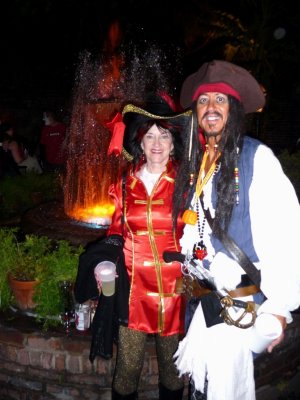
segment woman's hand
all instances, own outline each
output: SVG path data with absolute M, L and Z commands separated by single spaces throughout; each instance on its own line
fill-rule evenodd
M 101 291 L 102 285 L 102 281 L 100 275 L 100 265 L 98 264 L 94 269 L 94 275 L 97 283 L 97 287 L 99 291 L 100 293 Z

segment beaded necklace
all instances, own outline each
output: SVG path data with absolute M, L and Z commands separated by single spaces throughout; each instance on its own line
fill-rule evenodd
M 215 161 L 220 157 L 220 151 L 217 155 L 216 159 L 212 164 L 208 172 L 205 176 L 201 182 L 201 177 L 203 173 L 208 156 L 208 152 L 206 152 L 203 157 L 202 163 L 200 169 L 199 174 L 196 185 L 195 197 L 194 199 L 196 203 L 197 223 L 198 231 L 200 240 L 194 245 L 193 250 L 193 256 L 201 260 L 203 260 L 207 255 L 207 249 L 205 245 L 203 240 L 204 230 L 206 222 L 206 218 L 204 214 L 203 216 L 202 225 L 200 222 L 200 211 L 199 202 L 200 204 L 199 198 L 202 192 L 205 185 L 209 180 L 216 172 L 218 169 L 219 164 Z
M 221 154 L 220 152 L 217 153 L 215 161 L 211 165 L 207 174 L 205 175 L 203 181 L 202 178 L 204 173 L 207 160 L 208 156 L 208 151 L 206 151 L 203 156 L 196 184 L 195 195 L 194 193 L 193 201 L 188 209 L 185 210 L 182 216 L 182 219 L 185 224 L 195 225 L 197 221 L 197 213 L 193 209 L 202 192 L 204 187 L 209 180 L 213 174 L 215 170 L 217 165 L 216 161 L 217 161 Z M 190 185 L 193 185 L 194 178 L 194 174 L 190 174 Z
M 197 223 L 199 235 L 199 242 L 195 243 L 193 247 L 193 256 L 201 260 L 202 260 L 206 257 L 207 253 L 207 249 L 203 241 L 203 237 L 205 225 L 206 223 L 206 218 L 204 214 L 203 220 L 201 225 L 200 222 L 199 202 L 199 201 L 197 201 L 196 205 L 197 219 Z

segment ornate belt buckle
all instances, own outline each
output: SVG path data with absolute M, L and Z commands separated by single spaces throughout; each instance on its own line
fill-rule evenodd
M 244 329 L 248 328 L 254 325 L 257 316 L 256 311 L 256 307 L 255 302 L 252 301 L 242 302 L 238 300 L 235 300 L 229 296 L 225 296 L 220 299 L 223 308 L 220 315 L 228 325 L 233 325 L 239 328 Z M 230 314 L 228 310 L 232 307 L 237 307 L 244 308 L 243 312 L 235 321 Z M 241 322 L 248 313 L 251 317 L 251 320 L 246 323 Z

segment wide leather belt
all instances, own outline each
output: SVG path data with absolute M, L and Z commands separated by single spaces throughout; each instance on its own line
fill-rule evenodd
M 196 297 L 200 297 L 207 294 L 211 292 L 211 290 L 201 286 L 196 279 L 192 280 L 189 285 L 190 289 L 187 288 L 183 281 L 183 277 L 176 278 L 176 283 L 175 292 L 178 294 L 185 294 L 189 296 Z M 261 290 L 255 285 L 250 285 L 243 287 L 239 287 L 230 291 L 227 291 L 228 295 L 229 295 L 233 298 L 240 297 L 244 297 L 258 293 Z M 189 277 L 184 279 L 190 279 Z
M 237 297 L 244 297 L 258 293 L 261 290 L 255 285 L 249 285 L 249 286 L 237 288 L 233 290 L 229 291 L 227 291 L 230 296 L 234 298 Z
M 211 292 L 211 290 L 207 288 L 200 286 L 198 282 L 195 279 L 190 282 L 191 284 L 191 288 L 190 293 L 185 293 L 187 292 L 187 288 L 183 281 L 183 277 L 178 277 L 176 280 L 175 292 L 178 294 L 188 294 L 192 296 L 193 297 L 200 297 Z M 188 279 L 190 278 L 185 278 Z

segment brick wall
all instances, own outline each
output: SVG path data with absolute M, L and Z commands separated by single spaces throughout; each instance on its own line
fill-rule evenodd
M 10 315 L 0 315 L 0 400 L 51 400 L 55 399 L 68 400 L 109 400 L 111 383 L 115 359 L 110 360 L 96 359 L 93 365 L 88 360 L 90 341 L 90 335 L 73 331 L 71 337 L 66 337 L 62 331 L 48 332 L 42 332 L 26 318 L 12 319 Z M 294 321 L 287 330 L 284 344 L 280 346 L 270 355 L 263 355 L 255 362 L 256 388 L 266 385 L 290 375 L 300 364 L 300 314 L 294 314 Z M 146 350 L 145 362 L 140 384 L 140 400 L 157 400 L 157 365 L 153 343 L 149 339 Z

